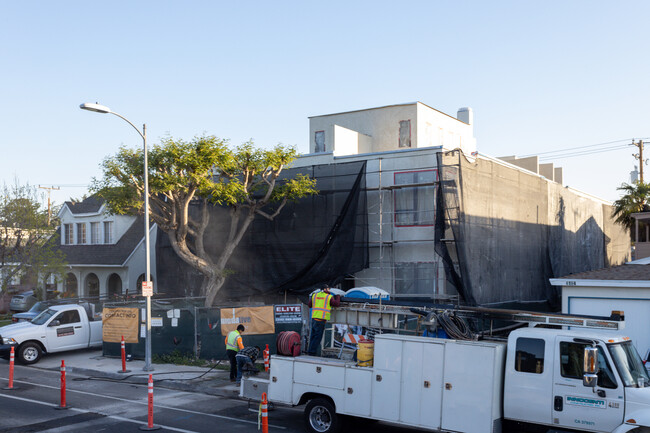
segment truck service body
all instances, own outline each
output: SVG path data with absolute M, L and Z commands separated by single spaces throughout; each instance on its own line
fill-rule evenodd
M 392 422 L 434 431 L 478 433 L 499 433 L 511 425 L 524 426 L 525 432 L 534 429 L 552 432 L 574 431 L 650 433 L 650 379 L 630 339 L 600 327 L 577 329 L 536 328 L 531 326 L 517 329 L 509 333 L 507 339 L 468 341 L 397 334 L 375 334 L 374 363 L 372 367 L 357 366 L 357 362 L 309 356 L 292 357 L 272 355 L 269 379 L 251 378 L 242 383 L 241 396 L 252 398 L 268 385 L 268 401 L 293 406 L 305 404 L 305 427 L 310 432 L 331 433 L 341 429 L 342 415 Z M 586 348 L 592 351 L 593 372 L 585 372 Z M 593 380 L 589 383 L 585 373 L 593 373 Z
M 100 347 L 102 343 L 102 320 L 94 320 L 87 309 L 80 305 L 72 304 L 68 305 L 55 305 L 42 312 L 30 322 L 21 322 L 5 326 L 0 328 L 0 356 L 8 359 L 12 347 L 14 348 L 18 361 L 25 364 L 32 364 L 38 362 L 44 353 L 50 353 L 94 347 Z

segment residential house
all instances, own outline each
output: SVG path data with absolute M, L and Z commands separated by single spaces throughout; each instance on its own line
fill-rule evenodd
M 68 265 L 65 281 L 58 283 L 58 290 L 78 297 L 109 298 L 128 293 L 133 294 L 141 292 L 141 284 L 144 279 L 146 265 L 145 260 L 144 221 L 142 217 L 110 214 L 104 201 L 94 195 L 80 202 L 65 202 L 58 214 L 61 222 L 60 231 L 60 249 L 65 255 Z M 150 227 L 150 237 L 151 251 L 155 251 L 156 225 Z M 151 275 L 155 290 L 156 263 L 154 254 L 151 254 Z

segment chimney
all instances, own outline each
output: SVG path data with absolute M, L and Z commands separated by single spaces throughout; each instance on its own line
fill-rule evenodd
M 473 112 L 471 108 L 469 107 L 463 107 L 458 109 L 457 114 L 457 119 L 467 124 L 472 125 L 473 123 Z

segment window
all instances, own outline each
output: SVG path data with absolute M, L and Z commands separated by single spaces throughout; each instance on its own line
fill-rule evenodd
M 64 244 L 69 245 L 70 245 L 74 243 L 74 233 L 73 224 L 64 224 Z
M 395 173 L 395 185 L 414 185 L 395 189 L 395 226 L 428 226 L 434 224 L 435 185 L 417 186 L 417 184 L 431 184 L 437 181 L 437 170 Z
M 67 311 L 61 312 L 57 317 L 56 315 L 55 320 L 59 320 L 60 324 L 61 325 L 63 325 L 81 322 L 79 312 L 76 310 L 69 310 L 71 311 Z
M 416 294 L 421 295 L 432 295 L 437 293 L 437 263 L 433 262 L 397 262 L 395 270 L 395 293 L 412 295 Z
M 561 375 L 564 377 L 578 379 L 582 381 L 584 372 L 583 370 L 584 350 L 588 344 L 568 342 L 560 342 L 560 365 Z M 598 346 L 598 365 L 599 369 L 597 385 L 600 387 L 613 389 L 617 388 L 616 379 L 604 354 L 604 349 Z
M 529 338 L 518 338 L 516 343 L 515 366 L 515 370 L 520 372 L 540 374 L 543 373 L 544 363 L 544 357 L 545 341 L 541 339 Z
M 113 226 L 113 222 L 111 221 L 106 221 L 103 223 L 104 227 L 104 243 L 107 244 L 113 243 L 113 232 L 112 234 Z
M 99 222 L 92 222 L 90 223 L 91 229 L 91 244 L 97 244 L 101 243 L 101 233 L 100 229 L 101 227 Z
M 85 244 L 86 242 L 86 224 L 84 223 L 78 223 L 76 224 L 77 228 L 77 244 Z
M 324 152 L 325 152 L 325 132 L 323 131 L 316 131 L 315 134 L 315 153 Z
M 411 129 L 410 120 L 404 120 L 399 122 L 399 148 L 407 147 L 411 147 Z

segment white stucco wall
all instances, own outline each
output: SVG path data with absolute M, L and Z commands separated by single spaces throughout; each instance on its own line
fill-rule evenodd
M 410 120 L 411 132 L 411 148 L 443 146 L 447 149 L 461 148 L 468 155 L 476 150 L 476 140 L 473 134 L 473 126 L 418 102 L 416 103 L 397 105 L 319 116 L 311 117 L 309 137 L 310 153 L 315 153 L 315 133 L 323 130 L 325 134 L 325 152 L 332 152 L 337 156 L 358 153 L 380 152 L 399 149 L 399 137 L 400 121 Z M 337 126 L 359 133 L 366 138 L 359 140 L 356 147 L 350 144 L 350 136 L 339 132 Z
M 310 117 L 310 131 L 309 140 L 311 153 L 315 152 L 315 131 L 325 131 L 325 151 L 336 151 L 334 126 L 337 125 L 369 136 L 370 149 L 359 149 L 364 152 L 376 152 L 399 149 L 399 120 L 411 120 L 411 148 L 417 147 L 416 126 L 417 114 L 416 103 L 404 105 L 399 105 L 320 116 Z

